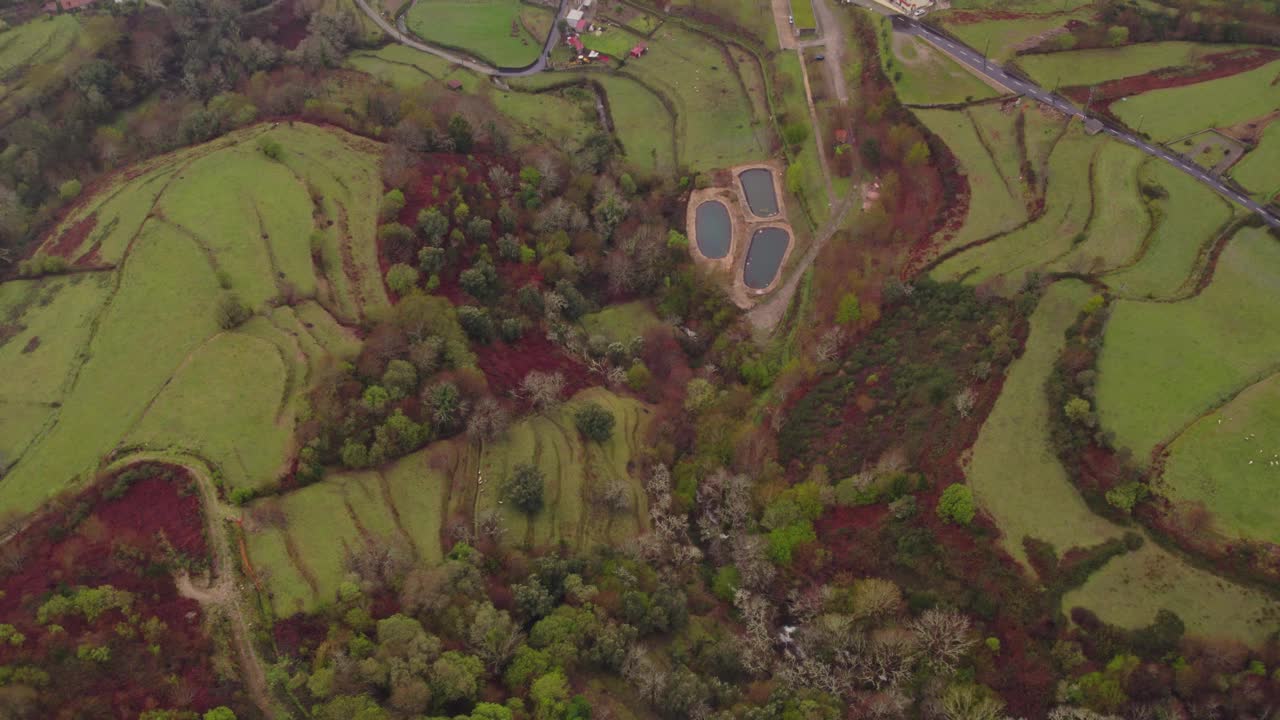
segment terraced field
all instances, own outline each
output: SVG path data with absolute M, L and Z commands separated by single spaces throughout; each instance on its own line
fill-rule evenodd
M 353 320 L 388 304 L 379 277 L 372 234 L 379 190 L 373 144 L 338 131 L 298 124 L 290 127 L 256 126 L 205 145 L 168 155 L 106 180 L 45 239 L 40 252 L 68 257 L 86 272 L 0 284 L 0 314 L 9 330 L 0 344 L 0 407 L 5 407 L 6 462 L 12 466 L 0 485 L 0 511 L 29 512 L 50 496 L 90 477 L 106 455 L 137 450 L 178 453 L 206 459 L 228 491 L 262 488 L 276 481 L 289 454 L 297 400 L 316 364 L 352 354 L 356 343 L 336 319 Z M 232 332 L 219 329 L 214 310 L 229 287 L 259 316 Z M 269 160 L 257 147 L 264 137 L 278 142 L 286 149 L 282 163 Z M 312 263 L 311 234 L 318 229 L 324 234 Z
M 446 520 L 457 523 L 496 510 L 507 530 L 505 542 L 528 547 L 551 547 L 563 543 L 578 549 L 595 542 L 617 547 L 647 527 L 645 495 L 639 481 L 630 474 L 629 464 L 640 451 L 649 411 L 641 402 L 595 388 L 583 391 L 557 410 L 545 415 L 533 415 L 517 423 L 498 441 L 479 447 L 460 439 L 439 442 L 379 470 L 335 473 L 320 482 L 281 497 L 259 500 L 251 505 L 247 527 L 249 554 L 256 572 L 267 580 L 276 614 L 283 616 L 331 602 L 346 572 L 343 559 L 369 542 L 398 544 L 429 563 L 440 560 L 444 551 Z M 502 501 L 500 485 L 518 463 L 533 463 L 545 473 L 544 509 L 530 518 Z M 612 438 L 604 444 L 584 443 L 573 423 L 573 411 L 583 403 L 596 402 L 614 412 L 617 422 Z M 611 514 L 593 500 L 610 481 L 626 484 L 631 509 Z
M 1098 410 L 1103 427 L 1115 432 L 1117 445 L 1131 449 L 1138 458 L 1146 458 L 1157 444 L 1169 440 L 1205 413 L 1219 406 L 1241 389 L 1279 370 L 1274 350 L 1280 342 L 1280 311 L 1273 300 L 1274 289 L 1280 281 L 1280 246 L 1262 230 L 1246 229 L 1239 231 L 1223 251 L 1209 285 L 1199 295 L 1177 302 L 1118 301 L 1106 328 L 1103 348 L 1099 359 Z
M 39 97 L 47 90 L 71 76 L 100 48 L 115 41 L 120 36 L 115 20 L 109 17 L 93 17 L 81 18 L 67 13 L 40 18 L 0 31 L 0 122 L 4 122 L 25 111 L 25 103 Z

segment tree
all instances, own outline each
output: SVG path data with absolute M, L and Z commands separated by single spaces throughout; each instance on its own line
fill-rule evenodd
M 809 136 L 809 127 L 807 122 L 794 122 L 785 126 L 783 130 L 783 136 L 786 143 L 790 146 L 797 147 L 803 143 Z
M 490 671 L 496 674 L 501 672 L 523 639 L 523 635 L 506 610 L 497 610 L 490 602 L 484 602 L 477 607 L 476 612 L 467 631 L 467 641 L 471 651 L 484 660 Z
M 464 305 L 457 309 L 458 320 L 465 333 L 474 341 L 486 344 L 492 341 L 495 331 L 494 323 L 487 309 L 468 305 Z
M 236 293 L 228 292 L 223 294 L 219 300 L 216 310 L 216 319 L 219 326 L 224 330 L 231 330 L 243 324 L 253 315 L 252 311 Z
M 535 408 L 543 413 L 560 404 L 565 387 L 565 378 L 560 372 L 548 373 L 535 370 L 529 372 L 521 382 L 521 392 Z
M 487 302 L 493 299 L 498 290 L 498 276 L 494 267 L 491 263 L 480 260 L 459 275 L 459 285 L 470 295 L 483 302 Z
M 543 506 L 545 477 L 543 472 L 536 466 L 522 463 L 515 466 L 513 473 L 505 482 L 503 488 L 504 496 L 523 512 L 530 515 L 536 514 Z
M 385 279 L 388 288 L 399 295 L 407 293 L 416 286 L 420 276 L 417 269 L 404 263 L 396 263 L 389 268 L 386 274 Z
M 392 189 L 385 194 L 382 199 L 379 210 L 379 214 L 381 222 L 387 222 L 395 219 L 405 206 L 406 200 L 403 192 L 399 189 Z
M 258 146 L 263 155 L 272 160 L 278 162 L 283 159 L 284 151 L 283 146 L 277 141 L 268 137 L 264 137 L 259 140 Z
M 471 152 L 474 142 L 472 125 L 460 114 L 454 114 L 448 123 L 447 134 L 453 143 L 455 151 L 462 154 L 467 154 Z
M 936 511 L 939 517 L 946 521 L 961 525 L 968 525 L 973 519 L 975 515 L 975 509 L 971 491 L 967 486 L 956 483 L 946 488 L 939 499 Z
M 1064 412 L 1071 421 L 1079 423 L 1084 423 L 1088 421 L 1091 413 L 1091 404 L 1087 399 L 1077 396 L 1073 396 L 1064 404 Z
M 441 244 L 449 226 L 449 220 L 435 207 L 420 210 L 417 220 L 419 231 L 427 242 L 433 246 Z
M 417 368 L 410 362 L 398 358 L 390 360 L 382 377 L 382 384 L 388 391 L 393 399 L 399 399 L 408 396 L 416 390 L 418 382 L 418 375 Z
M 203 713 L 202 720 L 237 720 L 236 715 L 230 709 L 225 706 L 220 706 Z
M 475 406 L 468 418 L 466 432 L 473 440 L 484 441 L 491 441 L 499 437 L 506 430 L 511 420 L 507 412 L 499 402 L 491 397 L 483 397 Z
M 788 191 L 794 195 L 800 195 L 804 184 L 804 163 L 798 160 L 788 166 L 785 172 L 785 183 Z
M 919 140 L 912 144 L 908 150 L 905 158 L 908 165 L 915 166 L 925 165 L 929 161 L 930 155 L 930 150 L 926 142 Z
M 541 677 L 534 681 L 530 689 L 530 699 L 534 702 L 535 720 L 561 720 L 564 716 L 569 695 L 567 681 L 564 675 L 559 669 Z
M 76 179 L 71 179 L 59 185 L 59 198 L 65 202 L 74 199 L 80 195 L 82 188 L 81 182 Z
M 952 685 L 943 696 L 941 703 L 942 713 L 946 720 L 999 720 L 1005 704 L 980 685 Z
M 615 421 L 613 413 L 597 403 L 591 402 L 578 409 L 575 414 L 575 424 L 580 433 L 588 439 L 600 443 L 608 441 L 611 436 Z
M 836 322 L 842 325 L 846 325 L 858 322 L 862 316 L 859 298 L 855 292 L 850 292 L 842 296 L 839 303 L 836 315 Z
M 929 609 L 925 611 L 921 616 L 911 623 L 911 628 L 926 664 L 945 674 L 953 672 L 960 661 L 974 643 L 973 639 L 969 637 L 970 622 L 967 618 L 952 610 Z
M 860 147 L 860 152 L 865 163 L 872 168 L 878 168 L 881 162 L 881 149 L 879 140 L 873 137 L 868 137 L 863 140 Z

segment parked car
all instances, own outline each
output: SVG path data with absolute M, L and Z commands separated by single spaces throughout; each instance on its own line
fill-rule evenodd
M 821 54 L 819 54 L 814 57 L 815 61 L 821 61 L 825 60 L 825 55 Z

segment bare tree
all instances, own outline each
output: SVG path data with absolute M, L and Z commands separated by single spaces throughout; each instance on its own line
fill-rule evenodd
M 697 493 L 697 506 L 700 512 L 698 519 L 699 536 L 715 560 L 721 564 L 727 561 L 735 540 L 746 531 L 751 512 L 750 481 L 746 476 L 732 474 L 721 468 L 703 480 L 699 485 Z
M 564 376 L 559 372 L 547 373 L 540 371 L 534 370 L 529 372 L 521 382 L 521 392 L 539 412 L 545 412 L 559 405 L 562 399 L 566 383 Z
M 489 601 L 477 606 L 476 612 L 467 631 L 467 643 L 471 650 L 484 661 L 492 672 L 499 673 L 525 638 L 506 610 L 497 610 Z
M 976 392 L 971 388 L 965 388 L 957 393 L 953 400 L 955 408 L 962 418 L 968 418 L 972 412 L 976 404 L 977 396 Z
M 491 441 L 501 436 L 506 430 L 510 423 L 509 414 L 497 400 L 491 397 L 486 397 L 478 400 L 467 421 L 467 434 L 474 441 Z
M 488 173 L 488 178 L 491 185 L 500 197 L 505 197 L 510 194 L 514 183 L 514 179 L 511 172 L 500 166 L 496 165 L 491 167 Z
M 835 325 L 824 332 L 815 348 L 815 357 L 819 363 L 826 363 L 835 360 L 838 356 L 846 334 L 844 328 Z
M 774 609 L 767 599 L 740 588 L 735 594 L 734 603 L 743 619 L 746 631 L 743 641 L 742 663 L 745 668 L 753 674 L 759 675 L 765 673 L 773 664 L 772 620 L 774 613 Z
M 621 669 L 622 676 L 636 691 L 643 700 L 651 704 L 656 704 L 664 694 L 670 677 L 651 659 L 643 648 L 635 647 L 629 651 Z
M 503 522 L 501 513 L 495 508 L 489 508 L 478 515 L 476 523 L 476 531 L 479 536 L 493 542 L 500 542 L 507 533 L 508 529 Z
M 973 685 L 952 685 L 942 697 L 940 704 L 943 716 L 948 720 L 999 720 L 1004 703 L 998 699 L 993 697 L 985 690 Z
M 923 662 L 946 675 L 954 672 L 956 666 L 973 644 L 973 639 L 969 636 L 970 622 L 966 617 L 955 611 L 931 609 L 926 611 L 910 625 L 921 652 Z
M 762 591 L 768 589 L 776 576 L 776 567 L 768 558 L 766 552 L 766 542 L 763 536 L 752 534 L 741 534 L 736 538 L 733 548 L 733 563 L 739 572 L 740 586 L 751 590 Z

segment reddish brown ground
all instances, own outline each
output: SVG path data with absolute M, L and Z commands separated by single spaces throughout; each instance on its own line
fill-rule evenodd
M 560 372 L 566 380 L 566 397 L 593 385 L 599 384 L 599 379 L 589 374 L 585 366 L 567 355 L 556 345 L 537 332 L 529 332 L 519 342 L 509 345 L 498 340 L 490 344 L 473 346 L 479 366 L 487 378 L 491 392 L 501 397 L 511 395 L 519 386 L 524 377 L 531 371 Z
M 1111 116 L 1111 105 L 1121 98 L 1154 90 L 1186 86 L 1227 77 L 1258 68 L 1280 58 L 1280 49 L 1270 48 L 1252 48 L 1211 54 L 1205 57 L 1193 68 L 1166 68 L 1139 75 L 1116 79 L 1093 87 L 1093 109 Z M 1064 95 L 1081 104 L 1089 101 L 1091 88 L 1087 86 L 1073 86 L 1063 90 Z
M 45 254 L 59 256 L 78 263 L 79 259 L 73 255 L 83 244 L 85 240 L 94 229 L 97 223 L 96 213 L 92 213 L 73 225 L 60 235 L 54 243 L 48 247 Z
M 171 571 L 182 563 L 207 567 L 207 553 L 198 495 L 187 477 L 156 468 L 134 483 L 118 500 L 103 499 L 101 486 L 87 491 L 37 520 L 0 549 L 3 566 L 0 577 L 0 623 L 12 624 L 27 637 L 20 647 L 0 643 L 0 665 L 34 665 L 49 673 L 50 681 L 39 693 L 43 717 L 103 717 L 107 707 L 111 717 L 135 717 L 145 709 L 176 708 L 200 711 L 219 705 L 240 706 L 238 688 L 218 679 L 213 668 L 214 645 L 205 633 L 199 604 L 177 594 Z M 64 631 L 54 632 L 36 622 L 37 608 L 53 593 L 106 585 L 133 593 L 132 619 L 117 610 L 108 611 L 91 624 L 81 616 L 67 615 L 57 621 Z M 76 659 L 76 648 L 84 644 L 109 647 L 112 657 L 105 665 Z M 138 630 L 151 617 L 166 624 L 162 633 L 148 641 Z M 148 649 L 153 642 L 159 652 Z

